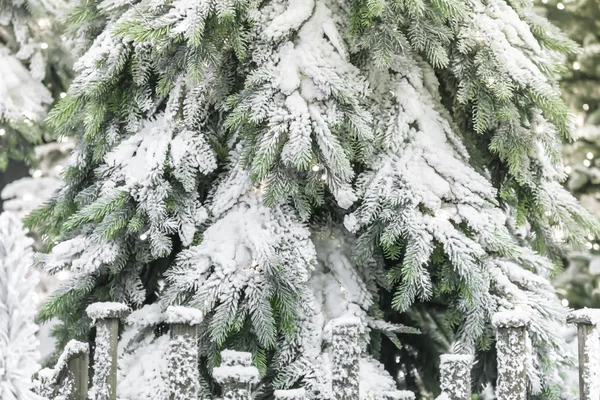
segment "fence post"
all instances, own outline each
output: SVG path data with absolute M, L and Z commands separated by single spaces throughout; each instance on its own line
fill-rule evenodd
M 496 313 L 492 319 L 492 324 L 496 329 L 497 370 L 498 370 L 496 393 L 498 400 L 526 400 L 527 396 L 527 388 L 526 365 L 527 356 L 526 349 L 527 331 L 530 321 L 530 315 L 523 311 L 511 310 Z
M 39 371 L 35 393 L 44 398 L 61 398 L 67 400 L 86 400 L 88 389 L 88 359 L 89 347 L 87 343 L 83 343 L 75 340 L 71 340 L 67 344 L 57 362 L 54 369 L 46 368 Z
M 221 351 L 221 365 L 213 369 L 213 377 L 221 386 L 223 394 L 223 400 L 249 400 L 251 393 L 251 384 L 259 381 L 259 373 L 257 369 L 251 365 L 251 361 L 252 357 L 251 353 L 228 350 Z
M 306 398 L 306 394 L 305 389 L 291 389 L 289 390 L 275 390 L 274 392 L 274 396 L 276 400 L 305 400 Z
M 440 356 L 440 387 L 442 392 L 446 393 L 450 400 L 471 400 L 471 371 L 473 358 L 471 355 L 457 354 L 444 354 Z
M 72 375 L 74 380 L 74 389 L 73 400 L 87 400 L 89 379 L 88 373 L 89 361 L 89 347 L 85 344 L 85 351 L 78 353 L 68 361 L 68 369 Z
M 199 371 L 197 327 L 202 321 L 202 313 L 198 310 L 193 308 L 178 306 L 169 306 L 165 313 L 167 323 L 170 324 L 170 336 L 169 371 L 168 373 L 170 400 L 189 400 L 198 398 L 200 377 Z
M 117 358 L 118 342 L 119 320 L 126 317 L 130 311 L 129 307 L 125 304 L 112 302 L 100 302 L 89 305 L 86 309 L 86 312 L 96 327 L 96 333 L 93 370 L 93 388 L 94 400 L 116 400 L 117 378 Z
M 332 321 L 332 370 L 333 377 L 332 384 L 333 392 L 338 400 L 359 400 L 359 366 L 360 346 L 359 341 L 361 321 L 357 318 L 339 318 Z
M 590 309 L 584 308 L 570 313 L 567 318 L 568 323 L 577 324 L 578 336 L 579 379 L 580 400 L 600 400 L 600 309 Z

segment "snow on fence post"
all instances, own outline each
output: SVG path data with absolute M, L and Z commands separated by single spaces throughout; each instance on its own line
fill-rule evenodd
M 413 392 L 405 390 L 397 390 L 393 391 L 388 391 L 374 398 L 377 400 L 415 400 L 415 395 Z
M 357 318 L 340 318 L 332 320 L 332 388 L 338 400 L 359 400 L 359 364 L 360 348 L 359 341 L 361 321 Z
M 89 345 L 79 342 L 82 345 L 79 352 L 74 353 L 68 362 L 68 369 L 71 375 L 73 376 L 74 390 L 72 398 L 67 400 L 87 400 L 89 379 L 88 373 L 89 361 Z
M 275 390 L 274 392 L 274 396 L 275 400 L 305 400 L 306 398 L 306 393 L 304 389 L 291 389 L 289 390 Z
M 498 372 L 496 394 L 498 400 L 526 400 L 527 396 L 527 380 L 526 371 L 527 351 L 526 347 L 527 335 L 527 331 L 530 321 L 530 315 L 523 311 L 511 310 L 496 313 L 492 319 L 492 323 L 496 330 L 496 343 Z
M 471 400 L 471 373 L 473 357 L 471 355 L 457 354 L 444 354 L 440 356 L 440 387 L 442 392 L 446 393 L 450 400 Z
M 578 332 L 579 383 L 580 400 L 600 400 L 600 309 L 590 309 L 584 308 L 570 313 L 567 318 L 567 322 L 576 324 Z
M 126 317 L 130 312 L 129 308 L 126 304 L 111 302 L 98 302 L 88 306 L 86 312 L 91 319 L 96 328 L 96 332 L 93 371 L 93 400 L 116 400 L 117 396 L 117 357 L 119 324 L 119 320 Z
M 199 372 L 197 326 L 202 322 L 202 314 L 199 310 L 192 308 L 180 306 L 169 306 L 165 313 L 166 321 L 170 326 L 170 346 L 168 368 L 168 376 L 170 400 L 186 400 L 198 398 L 200 377 Z
M 251 384 L 259 382 L 259 373 L 256 367 L 251 365 L 252 357 L 251 353 L 228 350 L 221 351 L 221 365 L 213 369 L 213 377 L 222 388 L 223 400 L 249 400 L 251 397 Z
M 38 395 L 48 399 L 59 398 L 67 400 L 86 400 L 88 392 L 88 361 L 89 347 L 87 343 L 83 343 L 72 339 L 66 346 L 53 369 L 45 368 L 38 372 L 38 386 L 35 391 Z

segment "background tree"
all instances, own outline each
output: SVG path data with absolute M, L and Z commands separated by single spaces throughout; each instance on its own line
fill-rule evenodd
M 13 215 L 5 212 L 0 214 L 0 398 L 8 400 L 36 400 L 40 398 L 32 392 L 32 376 L 39 370 L 38 342 L 35 335 L 38 329 L 34 319 L 36 313 L 35 290 L 38 279 L 37 272 L 29 270 L 33 260 L 32 239 L 27 237 L 27 233 L 19 219 Z
M 90 334 L 84 308 L 93 301 L 124 301 L 135 307 L 188 303 L 204 312 L 200 338 L 202 371 L 210 371 L 223 347 L 249 351 L 262 375 L 260 394 L 268 395 L 274 388 L 305 387 L 312 397 L 330 398 L 330 334 L 332 318 L 359 318 L 363 333 L 361 371 L 362 396 L 374 395 L 395 385 L 378 360 L 392 344 L 406 343 L 396 364 L 405 371 L 407 386 L 425 396 L 437 391 L 435 379 L 439 351 L 475 352 L 478 359 L 477 384 L 494 382 L 492 314 L 501 309 L 521 309 L 532 314 L 530 386 L 534 398 L 558 398 L 566 393 L 559 371 L 570 362 L 557 328 L 564 323 L 565 312 L 547 279 L 565 245 L 553 233 L 560 226 L 566 243 L 578 243 L 599 232 L 597 222 L 559 184 L 565 176 L 560 153 L 560 140 L 571 138 L 572 122 L 554 81 L 563 56 L 575 48 L 524 2 L 499 0 L 463 2 L 450 0 L 413 2 L 308 0 L 303 2 L 234 0 L 221 2 L 151 1 L 132 3 L 81 3 L 73 11 L 67 28 L 85 54 L 76 64 L 78 75 L 65 98 L 53 109 L 49 120 L 59 135 L 74 136 L 78 144 L 65 174 L 66 186 L 44 207 L 32 214 L 28 223 L 42 227 L 49 240 L 60 243 L 39 261 L 51 274 L 67 269 L 73 276 L 43 307 L 41 320 L 58 317 L 63 323 L 55 332 L 61 345 L 71 338 L 86 339 Z M 204 397 L 215 391 L 210 375 L 202 379 Z M 532 243 L 520 237 L 522 227 L 536 234 Z
M 564 147 L 566 171 L 570 174 L 566 186 L 578 198 L 584 206 L 596 215 L 600 215 L 600 169 L 598 165 L 600 154 L 600 72 L 597 67 L 600 60 L 600 3 L 590 0 L 578 0 L 565 2 L 552 0 L 538 1 L 540 9 L 573 40 L 581 46 L 581 51 L 566 58 L 567 69 L 562 76 L 561 85 L 563 97 L 575 116 L 578 140 Z M 567 257 L 567 269 L 557 280 L 561 296 L 567 299 L 570 306 L 575 308 L 592 307 L 600 307 L 600 242 L 597 236 L 589 235 L 583 251 L 572 253 Z
M 54 101 L 64 94 L 71 76 L 70 60 L 56 23 L 57 16 L 65 10 L 67 3 L 57 0 L 41 2 L 22 0 L 1 0 L 0 5 L 0 73 L 2 77 L 0 84 L 0 171 L 5 169 L 9 160 L 24 160 L 31 163 L 34 159 L 33 146 L 48 140 L 52 137 L 44 127 L 44 120 L 47 111 Z

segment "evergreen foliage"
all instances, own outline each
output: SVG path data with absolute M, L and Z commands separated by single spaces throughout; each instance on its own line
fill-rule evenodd
M 83 1 L 75 8 L 69 19 L 69 31 L 84 54 L 75 65 L 78 74 L 67 95 L 50 113 L 49 122 L 59 135 L 74 136 L 78 143 L 65 174 L 66 185 L 49 203 L 29 216 L 29 224 L 43 227 L 50 240 L 60 243 L 38 261 L 52 274 L 68 268 L 73 276 L 43 307 L 41 320 L 59 317 L 63 323 L 56 332 L 62 346 L 71 338 L 85 339 L 90 329 L 83 309 L 95 301 L 124 301 L 137 309 L 149 303 L 189 305 L 205 315 L 199 328 L 202 372 L 217 366 L 222 348 L 251 352 L 261 376 L 260 394 L 269 395 L 274 389 L 305 388 L 309 398 L 331 398 L 331 319 L 350 316 L 361 321 L 361 385 L 377 382 L 364 396 L 393 389 L 394 383 L 377 361 L 392 344 L 405 344 L 400 362 L 411 388 L 426 396 L 438 390 L 434 381 L 438 349 L 475 352 L 479 363 L 476 384 L 494 381 L 492 314 L 501 309 L 522 309 L 532 315 L 529 372 L 532 398 L 560 398 L 564 390 L 559 372 L 570 360 L 556 327 L 565 322 L 565 312 L 548 281 L 564 245 L 552 235 L 559 226 L 568 244 L 582 243 L 588 234 L 600 234 L 599 225 L 559 183 L 566 177 L 559 148 L 562 139 L 571 139 L 574 127 L 555 82 L 562 56 L 576 48 L 534 12 L 528 0 L 333 0 L 209 1 L 199 0 Z M 209 398 L 215 387 L 210 376 L 202 376 L 201 395 Z M 531 245 L 518 234 L 523 226 L 535 234 Z M 446 339 L 431 323 L 436 320 L 449 333 Z M 424 333 L 415 340 L 416 327 Z
M 0 73 L 2 77 L 0 84 L 0 171 L 4 170 L 9 160 L 24 160 L 30 163 L 35 163 L 34 146 L 51 139 L 44 125 L 45 116 L 52 103 L 64 93 L 71 78 L 70 58 L 59 33 L 57 18 L 65 9 L 68 4 L 60 0 L 46 1 L 42 2 L 25 0 L 1 0 L 0 5 Z

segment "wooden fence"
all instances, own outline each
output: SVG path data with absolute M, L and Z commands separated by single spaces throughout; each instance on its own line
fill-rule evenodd
M 55 368 L 40 371 L 38 381 L 38 394 L 53 400 L 116 400 L 117 339 L 119 322 L 126 314 L 127 307 L 114 303 L 98 303 L 87 309 L 97 329 L 94 357 L 93 389 L 88 393 L 88 345 L 72 340 L 66 347 Z M 496 331 L 496 340 L 498 371 L 496 394 L 498 400 L 527 400 L 526 345 L 529 321 L 527 315 L 517 312 L 502 312 L 495 315 L 492 322 Z M 196 328 L 200 320 L 196 310 L 183 307 L 171 307 L 167 311 L 167 322 L 170 326 L 169 379 L 169 400 L 189 400 L 197 398 L 199 379 Z M 332 333 L 334 346 L 332 363 L 335 369 L 332 388 L 337 400 L 359 400 L 359 330 L 356 321 L 349 319 L 334 320 Z M 590 353 L 600 351 L 600 310 L 583 309 L 571 313 L 566 321 L 577 325 L 579 352 L 580 400 L 599 399 L 594 384 L 600 376 L 600 354 Z M 224 400 L 251 400 L 251 386 L 259 380 L 258 370 L 251 365 L 251 354 L 229 350 L 221 352 L 221 366 L 213 369 L 213 377 L 222 389 Z M 471 400 L 471 371 L 473 360 L 472 355 L 456 354 L 445 354 L 440 357 L 440 386 L 443 394 L 437 400 Z M 273 397 L 282 400 L 303 400 L 308 398 L 304 389 L 276 390 Z M 385 393 L 374 400 L 414 400 L 414 393 L 407 391 L 394 391 Z

